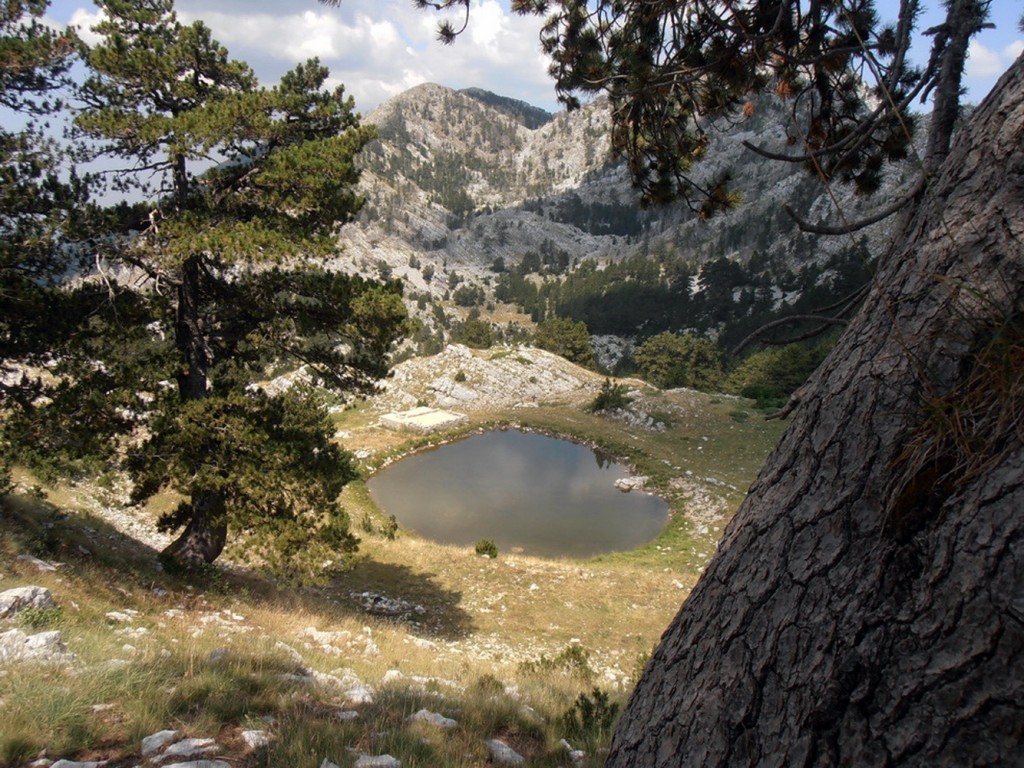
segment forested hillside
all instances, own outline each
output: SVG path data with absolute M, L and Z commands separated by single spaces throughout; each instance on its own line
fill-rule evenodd
M 836 204 L 852 217 L 904 182 L 904 171 L 891 168 L 879 195 L 859 197 L 846 188 L 827 189 L 801 166 L 768 161 L 745 148 L 743 142 L 773 150 L 788 142 L 782 108 L 770 100 L 752 102 L 734 116 L 714 142 L 714 159 L 699 171 L 710 181 L 728 175 L 737 194 L 736 209 L 707 218 L 682 203 L 654 209 L 643 207 L 622 163 L 610 156 L 608 103 L 601 98 L 577 111 L 554 115 L 478 89 L 456 91 L 428 83 L 397 96 L 367 116 L 380 135 L 363 150 L 363 188 L 369 201 L 358 220 L 343 232 L 344 259 L 367 274 L 406 279 L 406 296 L 417 323 L 409 353 L 431 354 L 447 341 L 513 341 L 528 336 L 533 324 L 555 316 L 582 322 L 595 338 L 604 367 L 630 371 L 629 350 L 661 332 L 690 333 L 713 339 L 726 357 L 756 329 L 791 316 L 810 316 L 828 307 L 827 319 L 781 324 L 766 337 L 782 340 L 840 326 L 872 274 L 875 244 L 885 237 L 884 224 L 844 237 L 823 237 L 802 233 L 782 207 L 785 202 L 806 219 L 834 219 Z

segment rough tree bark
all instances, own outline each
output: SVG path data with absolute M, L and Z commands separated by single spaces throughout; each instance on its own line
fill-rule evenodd
M 870 296 L 834 351 L 811 380 L 791 425 L 725 533 L 719 552 L 664 636 L 621 719 L 607 763 L 612 766 L 1024 765 L 1024 457 L 1020 422 L 976 450 L 984 454 L 959 476 L 948 473 L 963 457 L 950 456 L 940 434 L 945 420 L 973 404 L 955 402 L 963 382 L 978 367 L 977 352 L 999 322 L 1020 335 L 1024 302 L 1024 59 L 1019 59 L 961 131 L 923 201 L 883 261 Z M 1022 374 L 1018 358 L 1004 373 L 1019 398 Z M 946 413 L 932 411 L 929 432 L 924 403 L 947 403 Z

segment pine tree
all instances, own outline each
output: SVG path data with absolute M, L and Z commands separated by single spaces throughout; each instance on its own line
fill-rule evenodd
M 114 434 L 126 439 L 124 465 L 135 479 L 134 500 L 140 503 L 160 492 L 176 492 L 184 500 L 158 524 L 181 533 L 163 554 L 186 565 L 210 562 L 219 556 L 231 531 L 255 561 L 301 577 L 324 572 L 324 562 L 343 563 L 356 544 L 336 495 L 354 473 L 349 456 L 330 440 L 330 426 L 323 404 L 304 386 L 274 393 L 258 385 L 270 369 L 301 365 L 309 376 L 343 393 L 367 392 L 388 369 L 388 351 L 403 329 L 405 315 L 398 284 L 376 284 L 318 266 L 335 252 L 337 227 L 355 214 L 362 202 L 353 189 L 359 175 L 352 159 L 374 132 L 361 124 L 343 90 L 323 91 L 328 72 L 313 59 L 286 74 L 275 88 L 261 88 L 247 65 L 232 59 L 201 22 L 181 25 L 169 0 L 100 2 L 106 18 L 95 29 L 104 39 L 86 54 L 91 73 L 81 92 L 86 106 L 76 118 L 77 129 L 125 167 L 112 173 L 112 185 L 144 200 L 121 211 L 125 231 L 119 236 L 105 230 L 91 245 L 102 253 L 103 265 L 96 277 L 108 290 L 67 350 L 64 385 L 52 398 L 52 411 L 84 414 L 96 441 L 67 444 L 68 451 L 117 447 Z
M 64 313 L 60 295 L 51 289 L 72 265 L 72 257 L 57 246 L 56 233 L 74 227 L 73 214 L 84 201 L 85 189 L 79 179 L 60 175 L 63 152 L 45 133 L 45 121 L 61 109 L 61 96 L 68 84 L 67 74 L 77 50 L 77 39 L 70 31 L 58 32 L 40 23 L 47 4 L 42 0 L 26 0 L 0 5 L 0 108 L 9 113 L 0 132 L 0 403 L 5 410 L 19 409 L 33 402 L 43 387 L 35 373 L 47 357 L 50 339 L 61 332 Z M 5 459 L 0 455 L 0 489 L 6 484 Z M 4 456 L 10 452 L 3 438 Z

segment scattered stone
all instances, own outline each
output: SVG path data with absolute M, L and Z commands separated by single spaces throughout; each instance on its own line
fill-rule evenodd
M 58 566 L 44 561 L 27 554 L 20 554 L 17 559 L 21 561 L 26 562 L 34 566 L 38 570 L 42 572 L 52 572 L 57 570 Z
M 125 611 L 112 611 L 105 614 L 105 618 L 109 621 L 117 623 L 129 623 L 133 622 L 135 617 L 139 615 L 138 611 L 127 610 Z
M 358 758 L 354 764 L 354 768 L 401 768 L 401 761 L 386 753 L 385 755 L 375 756 L 364 755 Z
M 339 709 L 334 711 L 332 714 L 333 718 L 343 722 L 347 722 L 353 720 L 358 719 L 359 715 L 358 711 L 352 710 Z
M 501 765 L 517 766 L 525 764 L 525 758 L 516 752 L 504 742 L 498 739 L 491 739 L 486 742 L 491 758 L 496 764 Z
M 68 652 L 65 645 L 60 631 L 46 631 L 33 635 L 29 635 L 19 629 L 13 629 L 0 634 L 0 663 L 17 662 L 63 663 L 74 659 L 74 654 Z
M 270 742 L 270 736 L 266 731 L 258 730 L 245 730 L 241 732 L 241 737 L 248 747 L 252 749 L 260 749 L 268 746 Z
M 277 676 L 280 680 L 297 684 L 309 685 L 314 683 L 315 681 L 312 675 L 289 673 L 282 673 Z
M 561 739 L 560 744 L 568 754 L 573 763 L 580 764 L 586 759 L 586 753 L 581 750 L 575 750 L 566 739 Z
M 307 639 L 322 645 L 331 645 L 343 641 L 351 640 L 352 633 L 346 630 L 334 631 L 321 631 L 310 625 L 299 633 L 299 637 Z
M 452 729 L 458 726 L 457 721 L 443 716 L 425 709 L 421 709 L 409 717 L 409 720 L 413 722 L 421 722 L 443 729 Z
M 187 761 L 193 759 L 206 757 L 219 751 L 220 747 L 213 738 L 188 738 L 177 742 L 168 747 L 160 757 L 160 762 L 172 758 L 183 758 Z
M 527 720 L 536 725 L 544 725 L 546 721 L 542 715 L 529 705 L 523 704 L 520 708 L 520 714 Z
M 346 700 L 353 705 L 368 704 L 372 704 L 374 699 L 374 694 L 372 689 L 367 686 L 356 686 L 346 691 L 345 696 Z
M 177 730 L 163 730 L 143 738 L 141 745 L 142 756 L 147 757 L 159 751 L 179 738 L 180 734 Z
M 644 490 L 648 480 L 648 476 L 632 476 L 630 477 L 620 478 L 614 481 L 614 487 L 624 492 L 628 492 L 636 490 Z
M 231 764 L 222 760 L 197 760 L 193 761 L 175 763 L 163 766 L 163 768 L 234 768 Z
M 39 586 L 26 586 L 6 590 L 0 594 L 0 618 L 9 618 L 28 608 L 43 610 L 51 609 L 56 607 L 49 590 Z
M 404 677 L 403 673 L 398 670 L 393 669 L 386 671 L 382 678 L 381 685 L 385 685 L 402 680 Z
M 426 613 L 426 609 L 422 605 L 414 604 L 398 598 L 392 598 L 376 593 L 367 591 L 360 593 L 350 593 L 350 597 L 355 600 L 370 614 L 393 617 L 406 616 L 413 614 L 421 615 Z
M 99 768 L 106 765 L 108 761 L 78 762 L 62 759 L 51 764 L 49 768 Z
M 329 760 L 325 758 L 321 764 L 319 768 L 339 768 L 339 766 Z
M 300 653 L 295 649 L 282 641 L 278 640 L 274 646 L 275 649 L 283 651 L 287 655 L 296 663 L 300 665 L 304 665 L 304 661 Z

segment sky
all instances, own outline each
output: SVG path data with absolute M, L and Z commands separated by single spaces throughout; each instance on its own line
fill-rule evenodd
M 543 19 L 511 15 L 508 0 L 473 0 L 469 29 L 450 47 L 436 41 L 437 13 L 415 9 L 411 0 L 342 0 L 337 8 L 311 0 L 177 0 L 176 8 L 183 23 L 201 18 L 233 57 L 248 62 L 263 83 L 272 84 L 296 64 L 316 55 L 331 72 L 331 86 L 342 83 L 355 99 L 357 110 L 365 114 L 389 98 L 423 82 L 432 82 L 454 88 L 479 87 L 554 111 L 559 108 L 537 37 Z M 991 0 L 991 19 L 997 28 L 983 31 L 972 43 L 965 79 L 968 102 L 979 102 L 1006 68 L 1024 49 L 1024 34 L 1016 26 L 1024 8 L 1020 0 Z M 96 6 L 82 0 L 53 0 L 48 16 L 59 25 L 75 24 L 89 41 L 88 27 L 96 21 Z M 932 26 L 942 19 L 940 0 L 928 0 L 921 28 Z M 915 45 L 917 55 L 926 59 L 928 43 Z M 896 3 L 879 0 L 881 12 Z M 455 17 L 456 26 L 461 25 L 461 15 Z

